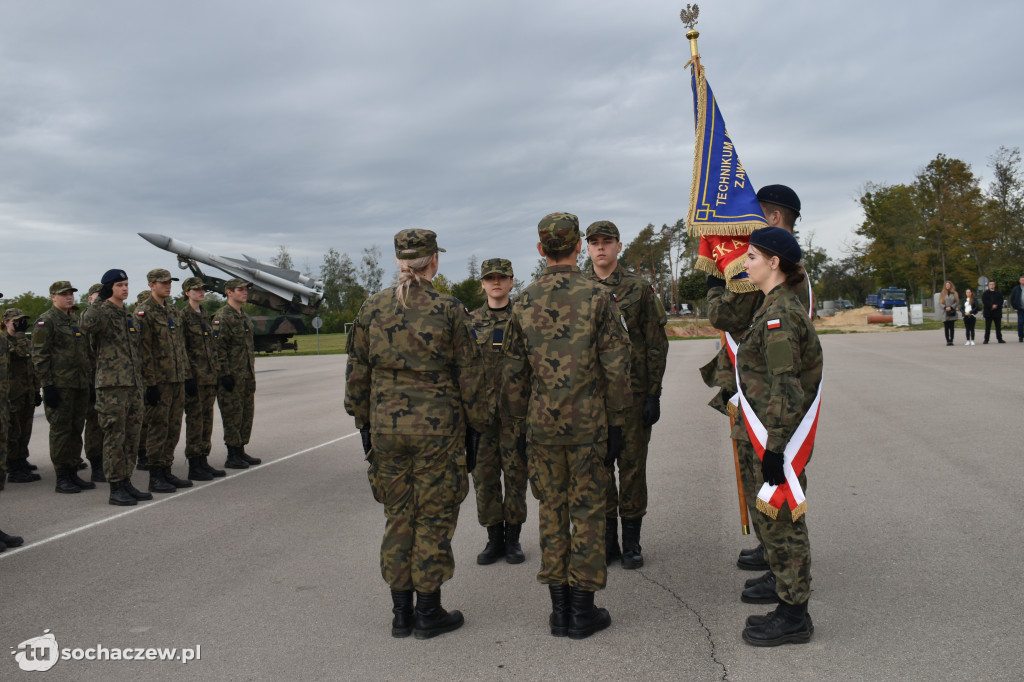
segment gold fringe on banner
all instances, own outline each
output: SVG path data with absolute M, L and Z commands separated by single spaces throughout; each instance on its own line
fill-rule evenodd
M 747 293 L 757 291 L 759 290 L 757 286 L 750 282 L 749 279 L 744 279 L 736 280 L 731 278 L 727 280 L 727 289 L 735 293 Z
M 780 511 L 758 497 L 756 504 L 757 510 L 775 520 L 777 517 Z
M 767 226 L 762 220 L 758 222 L 743 223 L 724 225 L 700 224 L 695 227 L 687 227 L 691 235 L 706 236 L 748 236 L 755 230 Z
M 695 227 L 693 223 L 697 202 L 700 178 L 700 162 L 703 145 L 704 131 L 696 126 L 693 172 L 691 182 L 691 190 L 687 224 L 688 233 L 693 236 L 700 236 L 699 228 Z M 705 82 L 704 68 L 698 63 L 694 63 L 693 67 L 697 88 L 697 106 L 696 121 L 705 121 L 707 106 L 706 96 L 707 88 L 702 86 Z
M 698 257 L 694 265 L 694 269 L 713 275 L 720 277 L 724 274 L 719 269 L 713 259 L 706 256 L 698 256 Z

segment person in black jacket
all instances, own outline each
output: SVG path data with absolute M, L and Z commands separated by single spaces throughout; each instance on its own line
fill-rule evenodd
M 988 281 L 988 290 L 983 293 L 982 298 L 982 305 L 985 322 L 985 334 L 983 344 L 989 344 L 991 326 L 994 324 L 998 343 L 1005 343 L 1002 337 L 1001 330 L 1002 307 L 1004 300 L 1003 294 L 996 289 L 996 283 L 993 281 Z
M 1017 285 L 1012 290 L 1010 296 L 1010 306 L 1015 309 L 1017 314 L 1017 324 L 1018 338 L 1019 342 L 1024 342 L 1024 276 L 1021 276 Z

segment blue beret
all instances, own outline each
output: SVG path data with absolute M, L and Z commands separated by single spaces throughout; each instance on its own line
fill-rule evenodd
M 122 281 L 127 281 L 128 277 L 125 271 L 118 269 L 111 269 L 104 273 L 101 279 L 101 284 L 110 284 Z
M 767 227 L 758 229 L 751 233 L 749 243 L 757 248 L 774 254 L 794 264 L 799 263 L 802 255 L 801 250 L 794 236 L 785 229 L 777 227 Z

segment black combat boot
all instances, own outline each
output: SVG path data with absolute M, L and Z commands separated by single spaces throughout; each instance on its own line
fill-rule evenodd
M 189 480 L 179 478 L 174 475 L 170 466 L 162 467 L 162 476 L 164 481 L 172 485 L 176 488 L 188 488 L 193 487 L 193 483 Z
M 134 506 L 138 503 L 135 497 L 130 494 L 125 488 L 123 480 L 120 482 L 114 482 L 110 483 L 110 489 L 109 504 L 117 506 Z
M 488 541 L 483 552 L 477 555 L 477 563 L 480 565 L 488 565 L 493 563 L 505 556 L 505 530 L 504 523 L 501 523 L 487 527 Z
M 549 618 L 549 622 L 551 634 L 556 637 L 564 637 L 568 635 L 571 608 L 570 603 L 570 590 L 568 585 L 564 584 L 548 584 L 552 605 L 552 611 Z
M 769 569 L 769 565 L 767 561 L 763 545 L 760 545 L 748 554 L 741 553 L 737 561 L 737 565 L 740 569 L 754 571 L 765 571 Z
M 102 466 L 102 459 L 94 459 L 89 461 L 91 469 L 91 474 L 90 479 L 92 482 L 99 483 L 107 482 Z
M 150 493 L 141 491 L 135 488 L 130 479 L 129 478 L 122 481 L 121 484 L 126 492 L 137 500 L 148 501 L 153 500 L 153 495 Z
M 202 466 L 202 457 L 195 456 L 188 459 L 188 472 L 187 476 L 190 481 L 209 481 L 213 480 L 213 476 L 207 469 Z
M 76 471 L 81 470 L 85 470 L 88 466 L 86 462 L 80 459 L 80 460 L 74 470 Z
M 24 483 L 33 482 L 41 480 L 41 476 L 29 469 L 26 460 L 16 460 L 8 462 L 9 473 L 7 481 L 14 483 Z
M 413 590 L 392 590 L 391 591 L 393 606 L 392 636 L 396 638 L 402 638 L 410 636 L 412 633 L 415 619 L 414 615 Z
M 35 471 L 38 470 L 38 466 L 30 462 L 26 459 L 25 462 L 26 467 L 31 471 Z
M 12 548 L 20 546 L 24 543 L 24 539 L 20 536 L 10 535 L 0 530 L 0 547 L 7 548 Z M 0 551 L 4 551 L 1 548 Z
M 779 601 L 776 589 L 776 577 L 769 573 L 764 579 L 743 590 L 741 596 L 741 601 L 748 603 L 775 603 Z
M 138 470 L 147 471 L 149 467 L 148 464 L 148 459 L 145 450 L 140 450 L 137 454 L 137 462 L 136 469 Z
M 440 588 L 437 592 L 426 594 L 417 591 L 417 600 L 415 608 L 415 624 L 413 632 L 416 639 L 428 639 L 438 635 L 456 630 L 463 625 L 464 619 L 460 611 L 456 610 L 448 612 L 441 605 Z
M 69 481 L 78 487 L 83 490 L 89 490 L 97 488 L 94 482 L 82 480 L 78 475 L 77 469 L 67 469 L 66 471 Z
M 614 561 L 621 558 L 622 554 L 619 546 L 618 537 L 618 517 L 606 517 L 606 531 L 605 535 L 606 545 L 606 564 L 609 565 Z
M 644 565 L 644 560 L 641 551 L 641 547 L 639 543 L 642 523 L 642 518 L 630 519 L 622 518 L 622 566 L 626 569 L 638 569 Z
M 522 524 L 507 524 L 505 527 L 505 558 L 507 563 L 512 564 L 518 564 L 525 562 L 525 557 L 520 544 L 520 536 Z
M 744 587 L 747 588 L 751 587 L 774 576 L 771 571 L 767 571 L 767 572 L 758 577 L 747 579 L 744 584 Z
M 223 470 L 214 468 L 209 464 L 207 455 L 198 458 L 200 461 L 200 465 L 214 478 L 225 477 L 227 473 Z
M 568 636 L 572 639 L 583 639 L 609 626 L 611 622 L 610 616 L 607 610 L 603 608 L 599 608 L 594 605 L 594 592 L 573 586 L 570 589 L 570 599 L 571 611 L 568 630 Z
M 71 480 L 70 475 L 75 470 L 61 468 L 55 470 L 56 478 L 55 492 L 65 494 L 80 493 L 82 489 Z
M 240 458 L 238 453 L 243 449 L 232 446 L 227 446 L 228 454 L 224 466 L 230 469 L 248 469 L 249 465 L 244 460 Z
M 763 549 L 762 545 L 758 544 L 760 545 L 751 548 L 741 549 L 739 556 L 744 556 L 753 554 L 758 551 L 762 551 Z
M 751 624 L 748 618 L 748 625 L 743 632 L 743 640 L 755 646 L 776 646 L 787 643 L 806 643 L 810 640 L 814 630 L 812 621 L 807 609 L 807 602 L 797 605 L 791 605 L 780 601 L 779 605 L 775 611 L 764 616 L 759 623 Z
M 174 485 L 164 479 L 164 474 L 165 468 L 152 465 L 149 468 L 149 483 L 148 488 L 149 492 L 166 493 L 176 492 L 178 488 Z
M 259 458 L 252 457 L 244 451 L 244 446 L 237 447 L 238 453 L 238 457 L 248 465 L 251 466 L 255 466 L 261 464 L 262 460 Z

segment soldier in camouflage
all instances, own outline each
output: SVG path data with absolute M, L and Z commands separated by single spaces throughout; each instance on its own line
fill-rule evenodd
M 90 464 L 91 474 L 91 481 L 98 483 L 105 483 L 106 479 L 103 473 L 103 436 L 95 406 L 95 355 L 92 351 L 90 340 L 90 358 L 92 362 L 92 372 L 93 378 L 91 382 L 89 405 L 87 409 L 84 436 L 84 445 L 85 455 Z M 99 291 L 103 285 L 96 283 L 89 288 L 87 295 L 87 301 L 90 306 L 102 303 L 99 297 Z
M 622 566 L 627 569 L 641 568 L 644 563 L 640 542 L 642 519 L 646 515 L 648 497 L 646 471 L 647 456 L 652 426 L 660 419 L 660 399 L 668 349 L 666 329 L 667 317 L 661 301 L 648 282 L 619 263 L 618 258 L 622 245 L 617 227 L 611 221 L 599 221 L 590 225 L 586 232 L 588 254 L 593 265 L 593 279 L 611 289 L 628 326 L 631 348 L 631 371 L 632 405 L 624 427 L 625 446 L 619 464 L 619 485 L 617 490 L 614 469 L 610 470 L 606 516 L 606 553 L 608 562 L 621 557 Z M 617 515 L 622 517 L 623 543 L 620 553 L 617 535 Z
M 81 480 L 77 474 L 82 452 L 82 437 L 89 400 L 92 377 L 89 342 L 82 329 L 74 309 L 76 289 L 67 281 L 59 281 L 52 284 L 49 291 L 53 306 L 40 315 L 33 329 L 32 340 L 35 371 L 43 390 L 45 414 L 50 427 L 49 433 L 50 455 L 56 474 L 55 492 L 69 494 L 95 488 L 95 482 Z
M 795 238 L 783 228 L 770 227 L 757 230 L 751 235 L 745 267 L 750 280 L 765 296 L 749 327 L 738 340 L 736 365 L 744 396 L 751 409 L 768 431 L 763 457 L 759 459 L 752 447 L 746 447 L 741 454 L 755 475 L 755 490 L 763 484 L 780 485 L 785 482 L 783 452 L 816 398 L 822 375 L 823 360 L 821 347 L 806 308 L 793 291 L 804 284 L 805 274 L 799 264 L 801 254 Z M 777 609 L 767 615 L 749 617 L 742 637 L 750 644 L 761 646 L 808 642 L 813 632 L 813 624 L 807 610 L 810 595 L 811 561 L 805 514 L 794 514 L 786 502 L 775 518 L 758 511 L 761 534 L 779 602 Z M 745 431 L 744 414 L 741 410 L 734 432 Z M 807 483 L 805 467 L 799 476 L 800 486 L 806 491 Z
M 174 454 L 180 435 L 184 406 L 184 382 L 190 370 L 185 347 L 185 332 L 181 313 L 176 309 L 170 299 L 172 282 L 177 281 L 167 269 L 156 268 L 146 273 L 151 295 L 136 306 L 134 313 L 141 332 L 141 360 L 144 386 L 146 450 L 150 475 L 149 488 L 151 492 L 170 493 L 193 485 L 191 481 L 179 478 L 172 473 Z
M 514 277 L 511 261 L 495 257 L 484 261 L 481 268 L 481 285 L 488 301 L 470 314 L 473 332 L 484 362 L 488 403 L 492 408 L 487 429 L 482 434 L 476 466 L 473 473 L 479 523 L 487 529 L 488 541 L 483 552 L 478 555 L 477 563 L 483 565 L 491 564 L 502 558 L 513 565 L 526 561 L 519 539 L 522 525 L 527 515 L 526 501 L 527 471 L 525 458 L 515 448 L 515 435 L 510 417 L 499 406 L 498 395 L 500 391 L 504 356 L 502 352 L 503 337 L 510 313 L 510 293 Z M 504 496 L 502 485 L 504 473 Z
M 227 301 L 214 315 L 213 328 L 216 339 L 217 363 L 220 372 L 217 399 L 221 412 L 225 443 L 228 453 L 225 464 L 226 468 L 245 469 L 261 463 L 261 459 L 252 457 L 243 449 L 250 441 L 254 412 L 255 374 L 255 357 L 252 319 L 241 308 L 248 298 L 248 289 L 253 283 L 237 278 L 228 281 L 224 288 Z
M 219 375 L 211 315 L 202 307 L 207 286 L 199 277 L 189 277 L 182 283 L 182 290 L 188 301 L 182 313 L 186 352 L 189 366 L 184 385 L 185 393 L 186 457 L 189 463 L 189 480 L 206 481 L 225 476 L 225 471 L 213 467 L 207 462 L 212 446 L 214 404 L 217 397 L 217 380 Z
M 135 506 L 138 500 L 151 500 L 153 494 L 137 490 L 131 481 L 144 408 L 141 351 L 141 332 L 136 317 L 127 311 L 125 303 L 129 293 L 127 273 L 119 269 L 107 270 L 101 279 L 100 304 L 91 306 L 85 312 L 82 327 L 89 337 L 95 356 L 96 409 L 104 436 L 103 468 L 110 487 L 109 503 L 118 506 Z
M 136 469 L 143 471 L 149 471 L 149 466 L 148 459 L 146 450 L 147 446 L 147 438 L 148 428 L 147 417 L 149 412 L 145 405 L 145 395 L 144 398 L 143 422 L 140 431 L 139 440 L 137 448 L 137 458 Z M 137 295 L 134 308 L 149 298 L 150 294 L 149 290 L 142 290 Z
M 4 311 L 2 319 L 3 327 L 2 334 L 6 336 L 9 353 L 9 396 L 10 414 L 7 439 L 7 459 L 8 481 L 13 482 L 32 482 L 40 480 L 41 476 L 30 469 L 28 463 L 28 445 L 31 435 L 35 407 L 43 403 L 32 360 L 30 341 L 24 336 L 30 317 L 18 308 L 10 308 Z
M 0 334 L 0 491 L 2 491 L 7 477 L 7 433 L 9 413 L 8 397 L 9 393 L 9 358 L 8 337 L 4 334 Z M 22 537 L 7 534 L 0 529 L 0 552 L 4 551 L 9 547 L 16 547 L 22 545 L 24 541 Z M 4 297 L 0 293 L 0 298 Z
M 515 425 L 519 452 L 528 452 L 529 477 L 533 494 L 538 499 L 542 558 L 538 581 L 548 585 L 553 607 L 549 620 L 552 635 L 582 639 L 611 624 L 608 611 L 594 606 L 594 593 L 606 584 L 605 517 L 609 465 L 622 454 L 623 430 L 630 405 L 629 337 L 611 292 L 584 276 L 575 264 L 582 245 L 577 216 L 558 212 L 540 220 L 538 250 L 548 263 L 542 274 L 522 292 L 513 305 L 504 341 L 506 360 L 502 396 Z
M 486 428 L 491 410 L 484 393 L 482 360 L 472 336 L 468 313 L 456 298 L 436 291 L 430 283 L 438 268 L 438 247 L 434 231 L 411 228 L 395 235 L 396 258 L 400 269 L 398 286 L 372 295 L 363 303 L 347 341 L 345 411 L 354 417 L 369 465 L 368 475 L 374 498 L 384 505 L 386 524 L 380 552 L 381 573 L 392 592 L 392 636 L 428 638 L 457 629 L 464 621 L 462 613 L 442 608 L 440 588 L 453 575 L 454 563 L 451 542 L 457 523 L 459 508 L 468 491 L 467 471 L 473 468 L 480 433 Z

